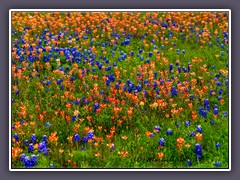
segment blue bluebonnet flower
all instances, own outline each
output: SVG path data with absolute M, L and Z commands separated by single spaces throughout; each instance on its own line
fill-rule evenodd
M 127 80 L 126 83 L 129 87 L 129 85 L 131 82 L 128 78 Z
M 41 142 L 40 141 L 38 148 L 39 148 L 39 152 L 43 152 L 47 150 L 47 143 L 46 145 L 45 141 Z
M 159 141 L 159 146 L 164 146 L 165 145 L 165 141 L 164 138 L 161 138 Z
M 112 82 L 108 79 L 106 79 L 106 86 L 110 87 L 108 86 L 110 86 L 110 82 Z
M 205 109 L 202 113 L 202 115 L 206 120 L 207 116 L 207 111 Z
M 173 64 L 170 64 L 169 69 L 170 73 L 173 69 Z
M 213 115 L 218 115 L 218 108 L 214 108 L 213 113 L 215 114 Z
M 57 84 L 60 84 L 64 81 L 62 79 L 58 79 L 57 82 Z
M 190 137 L 196 136 L 196 133 L 192 131 L 190 134 Z
M 23 163 L 26 156 L 24 153 L 20 155 L 20 162 L 22 162 Z
M 25 168 L 30 168 L 32 164 L 31 162 L 31 158 L 29 156 L 25 156 L 23 161 Z
M 205 119 L 207 116 L 207 111 L 203 110 L 203 108 L 199 108 L 198 110 L 199 114 L 200 115 L 204 117 Z
M 93 140 L 94 138 L 94 133 L 93 132 L 89 132 L 87 133 L 88 139 L 89 141 L 90 139 Z
M 46 144 L 47 142 L 47 136 L 45 135 L 42 136 L 42 142 L 43 140 Z
M 75 142 L 79 142 L 80 140 L 80 136 L 77 134 L 74 135 L 74 140 Z
M 218 86 L 222 86 L 222 83 L 219 81 L 217 81 L 216 84 Z
M 173 133 L 171 129 L 168 129 L 166 133 L 168 135 L 172 135 Z
M 25 140 L 24 143 L 24 145 L 28 146 L 29 144 L 28 140 Z
M 28 149 L 28 153 L 32 153 L 34 151 L 34 147 L 32 143 L 30 145 L 29 143 Z
M 227 117 L 228 116 L 228 112 L 223 112 L 223 117 Z
M 108 66 L 106 69 L 106 71 L 110 71 L 111 70 L 111 66 Z
M 48 86 L 52 83 L 50 82 L 52 81 L 48 80 L 45 85 Z
M 206 99 L 204 101 L 204 107 L 207 107 L 209 105 L 209 101 L 210 100 Z
M 219 79 L 221 75 L 222 74 L 216 74 L 215 78 L 216 76 L 216 79 Z
M 168 25 L 166 23 L 162 22 L 162 27 L 167 28 L 168 28 Z
M 85 145 L 88 141 L 88 136 L 84 136 L 82 140 L 82 141 Z
M 77 105 L 81 104 L 80 103 L 80 100 L 76 100 L 75 103 Z
M 99 62 L 98 67 L 101 71 L 103 65 L 101 64 L 103 63 L 100 63 Z
M 119 90 L 117 89 L 119 89 L 119 84 L 115 84 L 115 89 Z
M 49 168 L 55 168 L 55 167 L 52 163 L 51 165 L 50 163 Z
M 226 87 L 230 86 L 229 85 L 229 83 L 228 79 L 226 79 L 225 84 Z
M 19 137 L 18 134 L 15 133 L 14 136 L 13 136 L 17 143 L 19 141 Z
M 148 79 L 145 79 L 144 82 L 144 84 L 148 84 Z
M 51 126 L 50 122 L 48 122 L 44 125 L 47 127 L 51 127 L 52 125 Z
M 152 57 L 153 53 L 151 52 L 149 52 L 149 57 Z
M 191 94 L 189 97 L 190 100 L 193 100 L 194 99 L 194 95 Z
M 134 85 L 135 84 L 130 83 L 128 89 L 129 93 L 131 93 L 133 91 Z
M 192 166 L 192 163 L 189 159 L 185 162 L 187 162 L 188 166 Z
M 142 90 L 142 86 L 140 85 L 138 85 L 135 87 L 138 92 L 140 92 Z
M 210 111 L 210 105 L 208 105 L 205 107 L 207 111 Z
M 17 91 L 16 89 L 15 94 L 18 95 L 20 91 L 18 89 Z
M 176 127 L 179 127 L 180 125 L 180 123 L 176 123 Z
M 222 165 L 220 161 L 216 161 L 218 162 L 214 162 L 214 166 L 216 167 L 220 167 Z
M 213 120 L 211 120 L 210 124 L 213 125 L 215 124 L 215 121 Z
M 185 121 L 185 126 L 190 126 L 190 121 Z
M 197 132 L 202 133 L 202 129 L 201 125 L 198 125 L 197 128 Z
M 178 95 L 178 91 L 177 90 L 173 85 L 171 89 L 171 94 L 173 97 Z
M 31 137 L 31 141 L 32 143 L 36 143 L 36 135 L 34 133 Z
M 221 146 L 219 142 L 217 142 L 216 145 L 217 150 L 219 147 L 220 149 L 220 145 Z
M 70 76 L 70 82 L 73 82 L 76 78 L 72 76 Z
M 180 54 L 180 49 L 177 49 L 176 53 L 179 54 Z
M 76 120 L 76 116 L 72 116 L 72 122 L 74 122 Z
M 227 33 L 224 31 L 223 33 L 224 37 L 228 37 L 228 33 Z M 226 14 L 222 15 L 225 16 L 226 16 Z
M 219 93 L 220 96 L 223 92 L 223 89 L 220 89 L 218 93 Z
M 202 149 L 201 144 L 196 144 L 195 147 L 195 152 L 198 158 L 201 158 L 202 156 Z
M 154 129 L 155 132 L 160 132 L 160 126 L 155 126 Z

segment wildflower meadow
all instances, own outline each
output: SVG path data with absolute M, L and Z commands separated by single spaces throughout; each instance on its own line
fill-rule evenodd
M 11 55 L 10 59 L 11 63 L 11 125 L 10 130 L 11 156 L 11 165 L 13 169 L 20 168 L 116 168 L 229 168 L 229 85 L 229 12 L 99 12 L 11 12 Z

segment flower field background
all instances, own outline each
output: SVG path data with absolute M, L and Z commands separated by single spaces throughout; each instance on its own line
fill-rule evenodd
M 228 55 L 228 12 L 223 12 L 12 12 L 11 46 L 12 78 L 11 92 L 12 102 L 11 134 L 12 168 L 229 168 L 229 146 L 228 142 L 229 127 L 228 108 L 229 110 Z

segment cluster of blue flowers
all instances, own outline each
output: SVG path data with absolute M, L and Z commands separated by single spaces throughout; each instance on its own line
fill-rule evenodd
M 207 117 L 207 111 L 202 108 L 199 108 L 198 111 L 199 111 L 199 115 L 200 115 L 206 119 Z
M 30 157 L 25 155 L 26 154 L 22 154 L 20 157 L 20 161 L 24 164 L 25 168 L 30 168 L 36 166 L 38 164 L 37 157 L 36 155 L 31 155 Z
M 41 154 L 41 151 L 44 155 L 48 155 L 47 143 L 44 141 L 43 141 L 39 143 L 39 147 L 37 148 L 39 148 L 38 152 L 40 152 Z
M 83 144 L 86 144 L 89 140 L 93 140 L 94 138 L 94 133 L 92 132 L 88 132 L 86 137 L 85 135 L 82 139 Z M 81 138 L 80 137 L 78 134 L 75 134 L 73 138 L 74 141 L 76 142 L 80 142 Z

